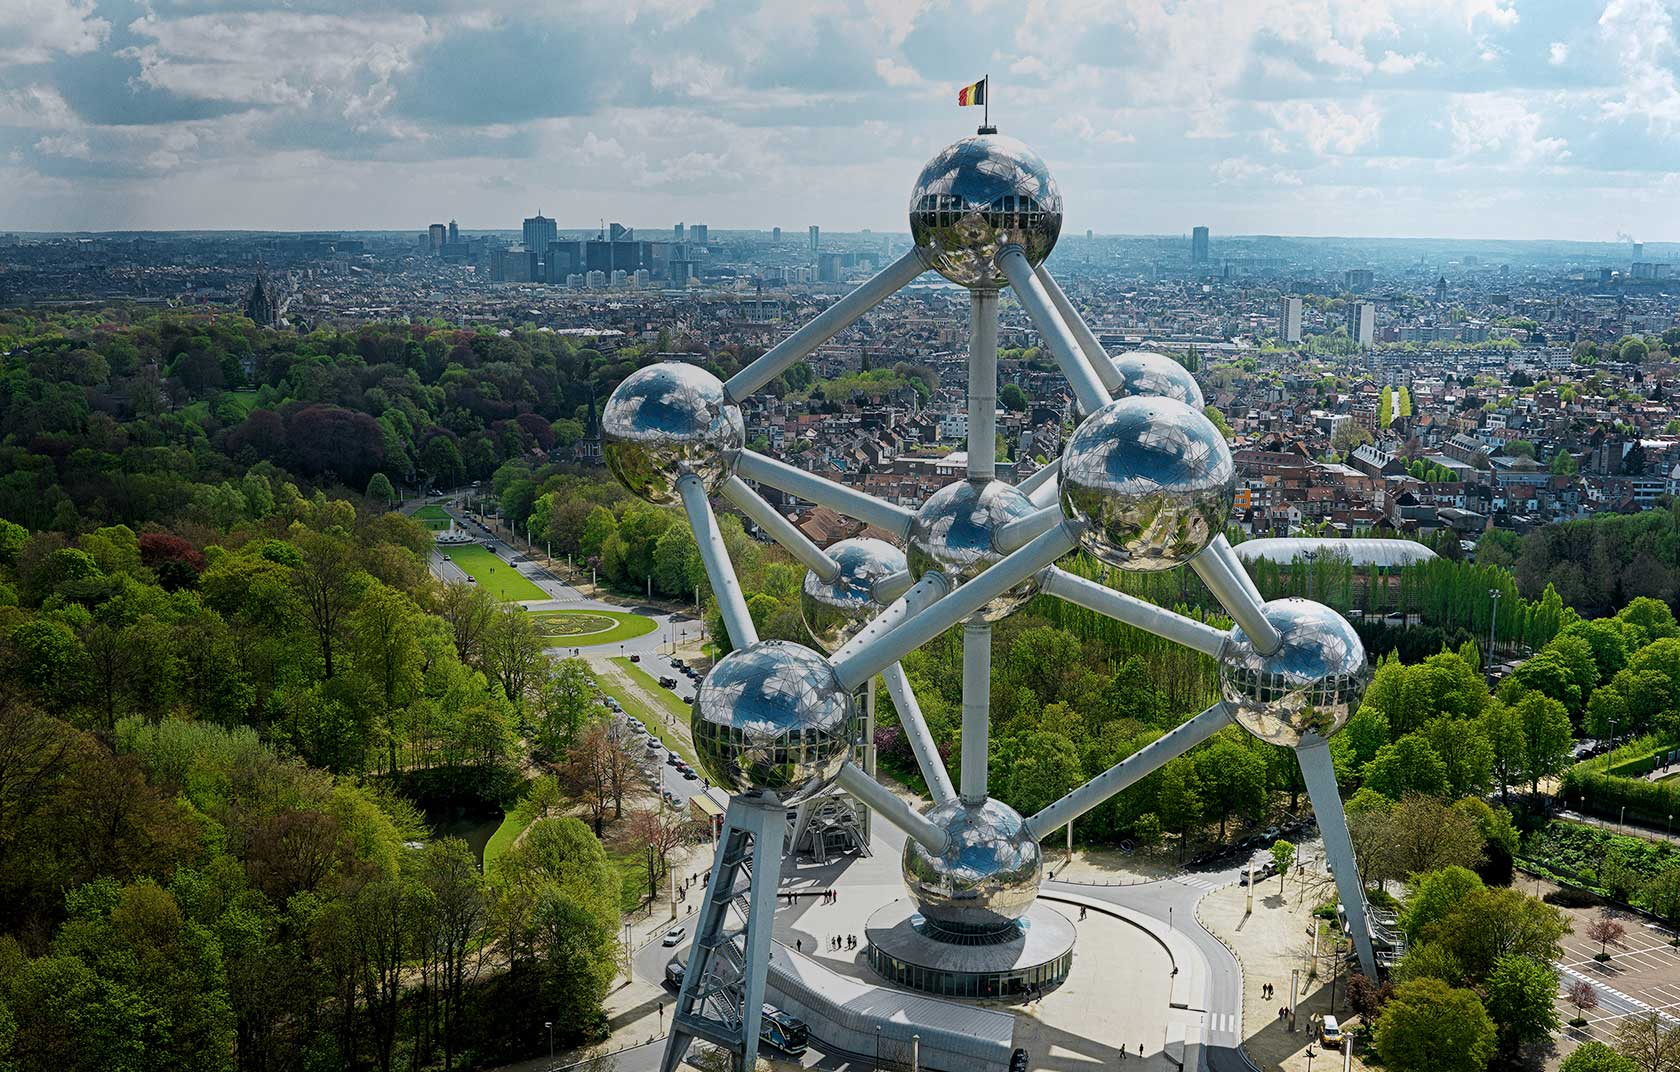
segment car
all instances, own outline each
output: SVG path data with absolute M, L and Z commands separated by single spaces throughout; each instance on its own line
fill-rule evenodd
M 1275 843 L 1281 835 L 1282 831 L 1276 827 L 1272 827 L 1267 829 L 1259 835 L 1263 844 L 1271 845 Z
M 641 655 L 632 653 L 629 658 L 632 663 L 639 663 L 641 660 Z
M 668 754 L 666 764 L 673 767 L 681 766 L 683 761 L 675 752 Z
M 476 584 L 476 578 L 469 574 L 466 579 L 468 584 Z
M 686 926 L 678 926 L 670 929 L 664 934 L 662 941 L 662 946 L 667 947 L 673 947 L 679 944 L 686 935 Z
M 646 747 L 649 752 L 659 752 L 662 748 L 662 743 L 656 738 L 650 737 L 647 742 Z
M 692 769 L 685 769 L 680 772 L 684 780 L 696 780 L 698 776 Z
M 679 669 L 685 668 L 685 663 L 681 659 L 673 657 L 669 660 L 673 666 Z
M 677 686 L 677 682 L 675 677 L 669 676 L 663 676 L 658 679 L 659 686 L 675 692 Z
M 686 974 L 686 965 L 680 961 L 674 960 L 666 967 L 665 978 L 665 983 L 673 989 L 680 990 L 684 978 Z
M 1326 1014 L 1319 1027 L 1319 1036 L 1322 1046 L 1329 1049 L 1340 1049 L 1343 1041 L 1343 1034 L 1336 1016 Z

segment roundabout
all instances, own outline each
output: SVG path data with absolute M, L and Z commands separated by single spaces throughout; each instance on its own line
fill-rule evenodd
M 529 612 L 540 637 L 570 646 L 581 647 L 620 642 L 653 632 L 659 624 L 653 620 L 634 614 L 593 609 L 589 610 L 555 610 Z

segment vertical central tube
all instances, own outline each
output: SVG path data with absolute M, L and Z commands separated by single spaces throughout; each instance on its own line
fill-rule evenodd
M 973 616 L 964 624 L 960 784 L 960 797 L 967 805 L 983 804 L 988 797 L 988 757 L 992 624 Z
M 975 289 L 971 291 L 971 319 L 968 394 L 968 479 L 985 483 L 995 477 L 996 448 L 998 291 Z

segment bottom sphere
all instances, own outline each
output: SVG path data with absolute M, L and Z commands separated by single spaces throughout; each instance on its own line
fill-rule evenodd
M 944 852 L 936 856 L 914 840 L 907 842 L 902 863 L 902 875 L 909 894 L 926 918 L 951 931 L 987 933 L 1011 925 L 1032 905 L 1037 896 L 1043 869 L 1042 850 L 1017 811 L 993 798 L 973 807 L 958 799 L 930 808 L 924 816 L 950 833 L 950 843 Z

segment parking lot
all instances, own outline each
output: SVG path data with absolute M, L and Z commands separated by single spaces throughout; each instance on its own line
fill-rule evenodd
M 1611 960 L 1604 964 L 1594 960 L 1600 945 L 1586 936 L 1587 926 L 1600 915 L 1600 909 L 1566 909 L 1575 930 L 1563 938 L 1564 956 L 1559 962 L 1561 995 L 1580 979 L 1594 985 L 1600 1007 L 1581 1013 L 1589 1022 L 1584 1032 L 1601 1041 L 1608 1041 L 1618 1021 L 1627 1016 L 1659 1011 L 1671 1025 L 1680 1024 L 1680 950 L 1668 944 L 1674 933 L 1637 915 L 1611 912 L 1627 928 L 1622 948 L 1610 946 Z M 1565 1021 L 1577 1015 L 1575 1007 L 1560 995 L 1559 1009 Z M 1551 884 L 1540 883 L 1542 894 Z

